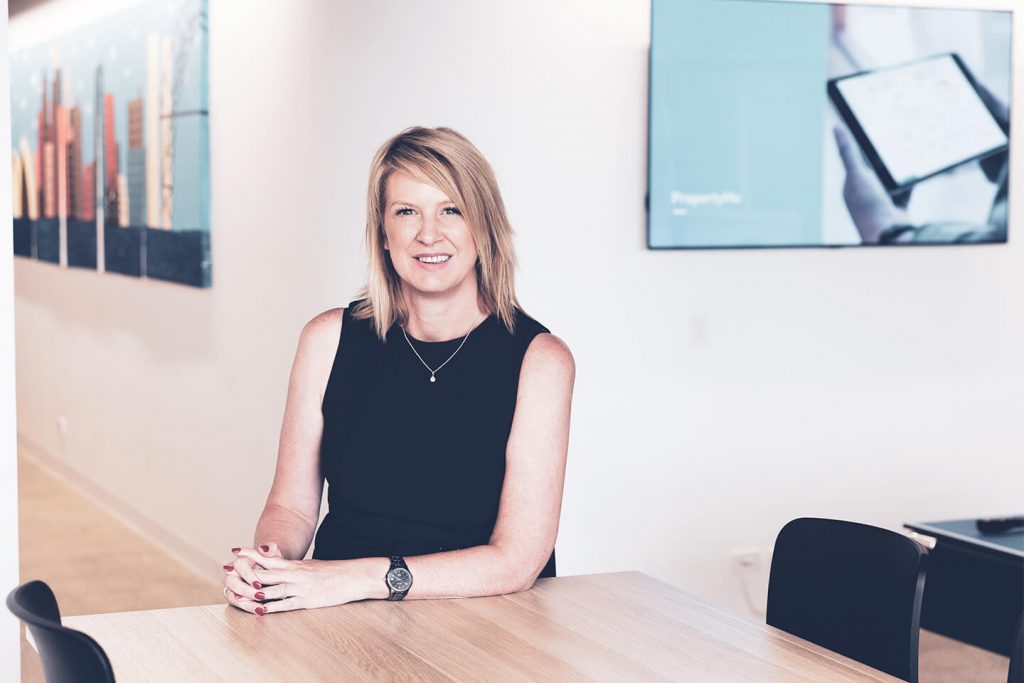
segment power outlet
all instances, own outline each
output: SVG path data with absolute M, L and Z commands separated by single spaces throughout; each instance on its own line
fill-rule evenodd
M 742 572 L 752 572 L 758 570 L 761 564 L 761 549 L 754 547 L 746 547 L 744 548 L 737 548 L 730 551 L 730 557 L 733 567 Z
M 763 618 L 766 612 L 768 581 L 768 572 L 765 568 L 770 567 L 772 551 L 764 552 L 758 547 L 742 547 L 731 550 L 729 554 L 731 565 L 734 571 L 740 593 L 752 616 Z

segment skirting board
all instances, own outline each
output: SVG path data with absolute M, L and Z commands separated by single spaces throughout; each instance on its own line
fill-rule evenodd
M 133 531 L 165 549 L 187 569 L 216 586 L 220 585 L 223 579 L 223 559 L 208 555 L 189 542 L 164 527 L 78 472 L 59 459 L 52 456 L 18 433 L 18 447 L 25 450 L 41 467 L 79 492 Z

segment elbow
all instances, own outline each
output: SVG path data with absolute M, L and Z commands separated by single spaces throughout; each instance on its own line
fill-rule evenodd
M 537 561 L 529 560 L 525 561 L 513 559 L 513 564 L 511 574 L 512 578 L 509 593 L 523 592 L 531 589 L 546 565 L 552 551 L 548 550 L 541 561 Z
M 524 592 L 530 590 L 534 585 L 538 577 L 539 573 L 529 575 L 528 578 L 520 583 L 520 587 L 514 592 Z
M 531 589 L 535 583 L 536 577 L 535 575 L 524 575 L 520 570 L 509 583 L 509 589 L 505 592 L 509 594 L 527 591 Z
M 508 595 L 527 591 L 531 589 L 535 583 L 535 579 L 523 578 L 517 578 L 507 583 L 505 589 L 501 592 Z

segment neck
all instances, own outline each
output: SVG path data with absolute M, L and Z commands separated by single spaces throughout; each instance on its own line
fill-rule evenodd
M 405 298 L 409 317 L 405 326 L 408 333 L 418 339 L 425 341 L 445 341 L 464 336 L 487 317 L 488 311 L 484 308 L 474 288 L 472 296 L 442 297 L 431 297 L 406 294 Z

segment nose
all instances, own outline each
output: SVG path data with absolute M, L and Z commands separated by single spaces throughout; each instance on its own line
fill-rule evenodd
M 417 234 L 417 240 L 423 244 L 428 246 L 436 243 L 442 239 L 440 228 L 437 217 L 426 213 L 423 218 L 420 228 Z

